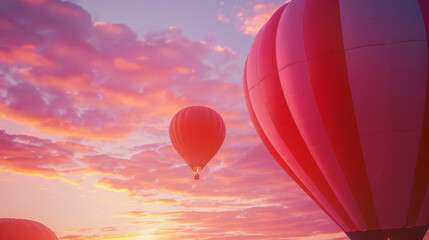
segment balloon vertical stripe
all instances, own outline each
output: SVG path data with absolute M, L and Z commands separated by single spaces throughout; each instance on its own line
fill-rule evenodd
M 256 36 L 246 62 L 244 78 L 244 88 L 248 110 L 255 127 L 265 145 L 279 164 L 330 217 L 354 240 L 375 240 L 396 239 L 421 240 L 429 225 L 429 97 L 428 30 L 429 2 L 421 0 L 401 1 L 369 0 L 291 0 L 286 6 L 279 9 Z
M 342 224 L 345 228 L 350 229 L 355 227 L 342 205 L 338 199 L 312 156 L 299 131 L 296 125 L 283 95 L 282 87 L 280 83 L 275 55 L 276 51 L 275 45 L 276 41 L 276 34 L 279 19 L 285 8 L 280 8 L 273 16 L 271 21 L 266 24 L 261 31 L 261 35 L 257 49 L 257 66 L 259 81 L 258 85 L 254 87 L 251 91 L 256 91 L 257 87 L 260 91 L 268 114 L 268 118 L 278 133 L 285 147 L 287 146 L 291 156 L 296 159 L 301 159 L 298 162 L 299 166 L 303 169 L 306 175 L 311 176 L 313 185 L 317 188 L 329 204 L 333 211 L 331 214 L 341 216 Z
M 247 64 L 255 67 L 246 69 L 247 73 L 247 81 L 249 101 L 255 113 L 256 119 L 263 124 L 262 130 L 265 132 L 267 137 L 279 154 L 284 159 L 289 159 L 288 165 L 302 181 L 305 186 L 313 192 L 313 193 L 331 214 L 339 220 L 340 224 L 343 228 L 347 228 L 346 224 L 344 224 L 343 219 L 339 217 L 337 212 L 333 210 L 333 207 L 323 195 L 321 191 L 326 189 L 319 189 L 317 185 L 319 185 L 320 181 L 318 182 L 311 179 L 315 173 L 307 170 L 304 170 L 301 162 L 296 160 L 288 147 L 283 143 L 281 135 L 277 131 L 277 129 L 268 113 L 263 99 L 258 70 L 258 63 L 257 59 L 259 51 L 260 39 L 262 32 L 260 32 L 255 38 L 255 40 L 252 46 L 252 50 L 247 59 Z
M 426 197 L 426 211 L 421 212 L 421 219 L 417 224 L 417 219 L 422 208 L 422 205 L 425 198 L 428 194 L 429 180 L 429 175 L 428 171 L 429 167 L 429 83 L 427 83 L 426 90 L 425 112 L 424 115 L 423 128 L 420 143 L 417 164 L 412 191 L 407 218 L 407 225 L 422 224 L 429 224 L 429 210 L 427 205 L 429 205 L 429 198 Z M 426 43 L 429 38 L 429 2 L 425 0 L 418 0 L 425 25 L 426 37 Z M 429 62 L 428 60 L 427 73 L 427 79 L 429 79 Z M 427 43 L 427 53 L 429 56 L 429 43 Z M 427 217 L 426 222 L 423 221 L 425 214 Z
M 246 101 L 246 105 L 251 119 L 254 124 L 255 129 L 259 135 L 262 141 L 268 150 L 276 161 L 292 179 L 296 182 L 313 201 L 339 226 L 344 230 L 344 224 L 337 221 L 342 221 L 337 217 L 335 217 L 331 214 L 336 214 L 327 209 L 323 203 L 318 199 L 292 170 L 277 151 L 271 143 L 261 127 L 254 112 L 248 93 L 247 78 L 247 74 L 245 70 L 243 75 L 244 82 L 243 84 L 244 94 Z M 247 60 L 246 63 L 247 66 Z
M 317 107 L 317 103 L 312 88 L 305 55 L 305 51 L 303 39 L 303 17 L 306 0 L 291 1 L 280 19 L 277 33 L 276 56 L 280 79 L 285 99 L 291 112 L 296 125 L 308 148 L 323 174 L 346 212 L 346 216 L 352 219 L 353 224 L 350 227 L 344 226 L 345 230 L 360 229 L 366 228 L 366 226 L 349 186 L 333 151 Z M 339 212 L 339 217 L 343 219 L 347 218 Z
M 345 0 L 340 2 L 341 19 L 349 82 L 361 144 L 379 222 L 381 228 L 403 226 L 407 213 L 417 158 L 424 110 L 424 103 L 427 78 L 426 68 L 427 60 L 424 24 L 417 1 L 391 1 L 388 8 L 379 1 L 362 0 L 362 1 Z M 414 26 L 408 26 L 403 23 L 410 23 Z
M 350 90 L 342 34 L 339 1 L 331 1 L 307 0 L 304 15 L 304 36 L 305 50 L 310 77 L 315 97 L 317 101 L 319 111 L 330 141 L 336 155 L 339 163 L 355 198 L 366 224 L 369 229 L 375 229 L 379 226 L 365 164 L 361 147 Z

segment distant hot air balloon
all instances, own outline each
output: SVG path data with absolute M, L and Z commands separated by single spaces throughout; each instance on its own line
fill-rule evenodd
M 217 152 L 221 146 L 225 137 L 225 125 L 220 115 L 215 111 L 207 107 L 201 106 L 190 106 L 179 111 L 173 118 L 170 124 L 169 131 L 171 142 L 176 150 L 192 169 L 192 170 L 196 172 L 194 179 L 199 180 L 199 173 Z
M 58 240 L 54 232 L 44 225 L 40 223 L 31 220 L 10 218 L 0 218 L 0 239 L 3 240 Z
M 244 75 L 244 89 L 248 109 L 255 127 L 264 143 L 279 164 L 328 215 L 354 240 L 412 240 L 423 239 L 429 225 L 429 93 L 428 77 L 429 1 L 425 0 L 388 1 L 372 0 L 292 0 L 277 11 L 259 32 L 255 38 L 247 59 Z

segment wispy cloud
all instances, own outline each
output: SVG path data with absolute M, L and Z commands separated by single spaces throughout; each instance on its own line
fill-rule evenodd
M 247 35 L 254 36 L 265 23 L 269 20 L 272 15 L 279 7 L 286 2 L 283 0 L 263 1 L 257 0 L 248 1 L 244 4 L 236 4 L 232 7 L 232 11 L 228 9 L 228 12 L 223 4 L 217 18 L 219 22 L 220 21 L 224 23 L 233 23 L 236 28 L 242 33 Z
M 2 81 L 0 104 L 3 118 L 30 125 L 38 129 L 63 136 L 104 140 L 123 140 L 141 126 L 171 117 L 176 111 L 190 104 L 213 104 L 219 99 L 207 94 L 201 95 L 194 89 L 209 89 L 223 91 L 231 77 L 231 68 L 240 57 L 229 48 L 224 48 L 208 43 L 185 38 L 177 27 L 149 34 L 142 39 L 138 39 L 136 34 L 125 25 L 100 22 L 91 24 L 89 14 L 72 3 L 57 1 L 48 1 L 37 4 L 20 1 L 8 1 L 8 6 L 3 11 L 9 27 L 0 29 L 0 34 L 7 40 L 0 52 L 0 63 L 6 76 Z M 191 95 L 184 85 L 193 86 Z M 214 67 L 226 68 L 223 72 Z M 30 13 L 38 12 L 40 16 Z
M 255 35 L 264 24 L 269 20 L 272 15 L 281 5 L 273 3 L 259 3 L 254 5 L 252 11 L 248 12 L 249 11 L 241 11 L 237 13 L 237 17 L 242 23 L 240 30 L 244 33 L 250 35 Z
M 81 235 L 69 235 L 59 238 L 61 240 L 135 240 L 140 239 L 145 237 L 144 235 L 136 234 L 104 234 L 102 235 L 80 236 Z

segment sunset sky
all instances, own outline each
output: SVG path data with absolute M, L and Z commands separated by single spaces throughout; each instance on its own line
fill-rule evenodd
M 346 240 L 345 234 L 305 194 L 276 163 L 265 148 L 252 125 L 243 99 L 242 74 L 245 60 L 255 34 L 284 0 L 122 0 L 0 0 L 0 217 L 32 219 L 48 226 L 63 240 L 213 240 L 222 239 L 253 240 L 289 239 L 300 240 Z M 203 105 L 215 109 L 224 119 L 227 128 L 225 141 L 218 153 L 203 170 L 199 181 L 193 181 L 193 173 L 172 147 L 168 134 L 169 123 L 175 113 L 188 105 Z

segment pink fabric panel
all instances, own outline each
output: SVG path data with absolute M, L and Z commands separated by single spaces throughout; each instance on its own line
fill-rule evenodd
M 246 101 L 246 105 L 255 128 L 262 140 L 264 144 L 277 162 L 285 171 L 304 191 L 332 220 L 340 227 L 345 224 L 340 224 L 332 214 L 328 211 L 324 205 L 320 203 L 320 200 L 315 197 L 313 193 L 309 191 L 309 190 L 296 175 L 290 168 L 286 162 L 282 158 L 270 142 L 265 134 L 262 129 L 258 121 L 254 112 L 253 107 L 250 102 L 248 91 L 247 82 L 247 76 L 246 72 L 247 66 L 247 62 L 246 62 L 244 74 L 243 79 L 244 79 L 243 84 L 244 93 Z
M 255 128 L 257 131 L 263 142 L 271 154 L 278 163 L 285 171 L 305 192 L 331 219 L 341 228 L 344 224 L 337 221 L 338 217 L 334 217 L 320 201 L 321 200 L 323 201 L 324 199 L 320 199 L 320 200 L 315 197 L 313 192 L 309 191 L 309 189 L 303 184 L 301 179 L 299 179 L 295 173 L 291 170 L 289 166 L 284 160 L 278 153 L 276 149 L 273 146 L 268 139 L 266 135 L 263 131 L 257 119 L 250 101 L 249 96 L 247 82 L 247 73 L 246 75 L 247 67 L 247 61 L 246 61 L 244 74 L 243 79 L 244 79 L 243 86 L 246 103 L 249 113 Z M 343 231 L 346 229 L 342 229 Z
M 260 30 L 255 37 L 253 42 L 249 53 L 247 58 L 247 62 L 245 71 L 247 72 L 247 84 L 249 91 L 254 87 L 259 84 L 258 71 L 256 67 L 257 65 L 256 57 L 257 55 L 257 50 L 260 40 L 260 36 L 262 31 Z
M 265 25 L 262 31 L 258 52 L 257 63 L 260 81 L 260 89 L 262 94 L 264 105 L 277 132 L 282 139 L 282 143 L 287 147 L 290 154 L 297 159 L 300 166 L 311 179 L 315 186 L 327 201 L 335 212 L 329 215 L 340 216 L 348 228 L 353 228 L 354 225 L 327 181 L 311 154 L 307 146 L 301 136 L 288 107 L 282 90 L 277 70 L 276 61 L 276 47 L 275 43 L 279 20 L 284 10 L 284 6 L 277 11 Z M 289 161 L 286 157 L 283 161 Z
M 248 56 L 247 63 L 247 78 L 249 90 L 249 99 L 254 110 L 256 116 L 260 124 L 262 129 L 266 133 L 267 137 L 277 151 L 282 157 L 286 156 L 290 157 L 290 154 L 286 147 L 283 143 L 281 137 L 277 132 L 275 127 L 272 123 L 269 115 L 266 109 L 265 110 L 265 105 L 259 84 L 259 80 L 257 72 L 257 56 L 258 48 L 256 43 L 259 43 L 259 37 L 257 42 L 256 38 L 253 45 Z M 261 30 L 259 33 L 263 32 Z
M 276 11 L 270 19 L 264 26 L 260 31 L 261 32 L 261 36 L 259 40 L 258 51 L 257 59 L 258 59 L 257 63 L 258 75 L 259 81 L 263 81 L 266 77 L 273 76 L 276 78 L 278 78 L 278 72 L 275 53 L 275 45 L 277 28 L 279 19 L 283 13 L 288 4 L 285 4 Z M 282 94 L 278 94 L 279 90 L 278 92 L 273 92 L 280 96 L 275 97 L 277 98 L 283 98 Z M 273 81 L 268 82 L 278 82 L 277 79 L 273 79 Z
M 347 183 L 358 206 L 359 212 L 364 220 L 367 228 L 375 228 L 379 226 L 365 164 L 357 127 L 349 84 L 342 34 L 339 0 L 324 1 L 316 0 L 307 0 L 304 10 L 303 21 L 303 34 L 304 46 L 310 82 L 319 114 L 330 145 Z M 323 159 L 324 163 L 332 159 Z
M 276 42 L 276 51 L 281 54 L 276 54 L 277 59 L 277 66 L 279 71 L 288 66 L 297 63 L 306 61 L 305 53 L 303 50 L 303 13 L 306 0 L 295 0 L 289 3 L 282 16 L 279 23 Z
M 332 149 L 318 111 L 310 81 L 305 56 L 302 26 L 305 1 L 292 1 L 285 10 L 279 24 L 277 36 L 277 58 L 280 78 L 284 94 L 293 117 L 298 128 L 311 153 L 334 191 L 355 225 L 359 229 L 365 228 L 365 224 L 345 178 L 339 165 Z
M 340 5 L 344 44 L 346 55 L 349 80 L 362 148 L 381 229 L 382 228 L 403 227 L 405 223 L 414 176 L 423 118 L 427 79 L 427 43 L 420 40 L 426 39 L 424 25 L 417 1 L 359 0 L 341 0 Z
M 313 104 L 309 103 L 311 98 L 315 99 L 310 88 L 309 91 L 303 91 L 299 93 L 293 93 L 289 95 L 285 94 L 290 110 L 294 118 L 296 124 L 304 140 L 323 174 L 345 209 L 355 225 L 358 227 L 363 227 L 363 220 L 361 217 L 356 205 L 351 205 L 348 203 L 356 204 L 353 199 L 348 185 L 347 185 L 346 181 L 335 180 L 339 178 L 344 178 L 341 170 L 335 160 L 335 156 L 330 147 L 329 142 L 323 141 L 325 139 L 319 137 L 326 134 L 324 129 L 320 122 L 316 121 L 321 119 L 318 119 L 307 115 L 317 114 L 317 107 Z M 299 75 L 300 81 L 304 80 L 303 73 L 298 71 L 302 65 L 305 73 L 307 71 L 306 67 L 306 63 L 300 63 L 287 68 L 280 72 L 280 77 L 282 80 L 287 76 Z M 323 161 L 320 159 L 325 159 L 330 157 L 332 161 Z M 282 83 L 284 92 L 288 85 Z
M 283 159 L 288 159 L 288 165 L 302 182 L 303 185 L 312 192 L 314 196 L 325 208 L 330 214 L 332 216 L 337 218 L 336 213 L 314 184 L 312 180 L 305 172 L 290 152 L 287 146 L 283 143 L 282 139 L 274 125 L 266 108 L 259 84 L 260 79 L 258 78 L 257 65 L 257 60 L 258 46 L 263 29 L 258 34 L 254 41 L 247 60 L 246 74 L 248 86 L 249 101 L 254 111 L 256 118 L 271 144 L 273 145 L 276 150 Z M 341 220 L 337 221 L 341 226 L 346 226 Z

